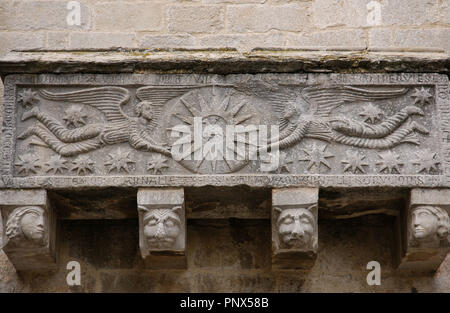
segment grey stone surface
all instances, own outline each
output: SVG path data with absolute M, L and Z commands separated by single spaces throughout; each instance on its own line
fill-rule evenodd
M 301 3 L 295 3 L 268 7 L 265 5 L 249 5 L 229 6 L 227 10 L 227 18 L 230 30 L 235 33 L 246 33 L 248 32 L 263 33 L 274 29 L 282 31 L 306 31 L 311 25 L 311 14 L 309 4 L 299 2 Z M 283 19 L 279 17 L 283 15 Z
M 244 184 L 255 187 L 278 186 L 325 186 L 338 187 L 381 186 L 404 187 L 443 187 L 449 184 L 443 150 L 447 145 L 442 139 L 447 131 L 448 80 L 446 76 L 434 74 L 364 74 L 356 75 L 334 74 L 268 74 L 264 75 L 125 75 L 110 76 L 90 75 L 72 75 L 8 76 L 5 85 L 2 172 L 1 186 L 9 188 L 44 187 L 50 189 L 90 186 L 117 187 L 200 186 L 204 185 L 229 186 Z M 254 150 L 246 146 L 240 152 L 228 144 L 220 154 L 211 153 L 226 143 L 224 139 L 219 143 L 210 139 L 195 139 L 197 131 L 204 136 L 209 127 L 196 128 L 198 120 L 219 129 L 225 139 L 227 126 L 242 127 L 255 127 L 254 133 L 265 137 L 268 142 L 251 143 L 252 135 L 246 136 L 246 143 L 256 146 Z M 278 139 L 268 139 L 263 130 L 275 126 L 281 132 Z M 279 147 L 279 152 L 266 157 L 264 151 Z M 235 149 L 244 159 L 225 152 Z M 191 142 L 187 147 L 180 143 L 184 140 Z
M 350 46 L 334 46 L 280 47 L 271 47 L 267 45 L 274 35 L 257 35 L 255 41 L 264 43 L 264 48 L 245 46 L 244 52 L 227 45 L 237 40 L 241 43 L 249 42 L 241 35 L 204 35 L 200 41 L 204 40 L 205 44 L 212 38 L 211 47 L 200 46 L 180 48 L 122 49 L 119 41 L 125 41 L 135 47 L 135 35 L 131 33 L 115 33 L 79 32 L 70 35 L 77 39 L 79 47 L 74 46 L 72 50 L 56 51 L 40 50 L 36 47 L 28 47 L 28 50 L 13 52 L 0 59 L 0 75 L 23 73 L 93 73 L 155 73 L 210 73 L 221 74 L 244 73 L 309 73 L 319 72 L 354 73 L 399 73 L 403 72 L 420 73 L 434 72 L 448 74 L 450 69 L 448 55 L 440 48 L 419 47 L 421 48 L 395 47 L 384 48 L 374 47 L 365 48 Z M 215 42 L 215 38 L 225 38 L 222 47 Z M 350 39 L 343 33 L 330 38 L 345 36 L 345 41 Z M 330 32 L 317 33 L 318 37 L 326 35 Z M 275 43 L 285 39 L 276 37 Z M 107 47 L 116 47 L 116 49 L 107 49 Z M 100 44 L 104 49 L 96 47 Z
M 143 1 L 124 2 L 120 1 L 116 1 L 114 2 L 101 2 L 95 4 L 95 15 L 96 19 L 95 30 L 108 32 L 117 31 L 123 32 L 132 31 L 153 31 L 161 29 L 162 25 L 162 12 L 163 8 L 162 4 Z
M 62 29 L 71 30 L 87 30 L 90 26 L 90 8 L 82 1 L 79 2 L 80 6 L 80 25 L 69 25 L 66 21 L 66 16 L 68 15 L 67 2 L 57 1 L 0 1 L 0 30 L 17 31 L 26 30 L 30 31 L 43 30 L 58 30 Z
M 138 46 L 137 44 L 136 35 L 133 33 L 122 32 L 118 33 L 104 32 L 78 32 L 69 34 L 69 49 L 107 49 L 119 47 L 125 45 L 133 48 Z
M 219 6 L 188 6 L 179 5 L 175 6 L 168 7 L 168 18 L 167 20 L 169 32 L 174 33 L 214 33 L 223 29 L 224 27 L 225 16 L 224 15 L 225 11 L 223 7 Z

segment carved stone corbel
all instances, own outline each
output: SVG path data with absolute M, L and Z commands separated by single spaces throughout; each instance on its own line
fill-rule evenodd
M 429 271 L 436 270 L 450 251 L 450 222 L 449 218 L 450 208 L 450 189 L 421 189 L 417 188 L 411 190 L 409 207 L 407 209 L 407 215 L 403 218 L 402 233 L 403 237 L 402 252 L 402 257 L 398 268 L 405 269 Z
M 318 242 L 318 188 L 286 188 L 282 189 L 272 189 L 272 266 L 276 269 L 308 269 L 313 266 L 317 256 Z
M 49 204 L 46 190 L 40 189 L 35 190 L 0 190 L 0 206 L 3 224 L 3 240 L 3 250 L 15 267 L 17 271 L 34 270 L 51 270 L 56 268 L 56 215 Z
M 179 269 L 186 268 L 186 259 L 185 255 L 186 239 L 186 224 L 184 200 L 184 192 L 183 188 L 168 189 L 154 188 L 140 188 L 137 195 L 137 199 L 139 218 L 139 242 L 141 253 L 147 268 L 156 269 L 166 268 Z

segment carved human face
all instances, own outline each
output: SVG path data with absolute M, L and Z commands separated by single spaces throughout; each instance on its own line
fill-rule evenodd
M 314 217 L 310 211 L 304 208 L 296 208 L 292 209 L 284 209 L 280 214 L 278 218 L 279 235 L 282 242 L 289 248 L 304 248 L 309 247 L 312 242 L 315 232 Z
M 438 224 L 438 220 L 437 216 L 424 207 L 417 207 L 412 213 L 412 218 L 411 222 L 412 232 L 415 239 L 420 240 L 426 240 L 432 238 L 437 232 Z
M 144 236 L 149 248 L 158 249 L 165 249 L 173 247 L 181 230 L 181 221 L 175 209 L 152 209 L 144 214 Z
M 288 106 L 290 107 L 287 107 L 284 113 L 283 118 L 289 121 L 295 117 L 296 113 L 296 109 L 292 106 Z
M 153 117 L 153 108 L 151 104 L 152 103 L 146 102 L 142 105 L 141 110 L 141 116 L 150 121 Z
M 45 234 L 44 221 L 44 217 L 42 209 L 38 208 L 34 208 L 36 209 L 30 210 L 23 215 L 20 221 L 20 226 L 25 238 L 37 242 L 43 242 Z

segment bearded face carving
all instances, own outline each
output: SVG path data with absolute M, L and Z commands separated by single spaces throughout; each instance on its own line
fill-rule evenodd
M 35 244 L 44 245 L 46 240 L 44 211 L 41 207 L 35 206 L 27 206 L 23 207 L 19 207 L 13 210 L 9 216 L 6 225 L 6 235 L 10 241 L 21 241 L 25 240 Z
M 278 232 L 280 243 L 284 248 L 302 249 L 313 248 L 317 246 L 316 226 L 315 218 L 311 210 L 311 209 L 315 207 L 314 205 L 308 208 L 289 208 L 282 210 L 278 208 L 274 209 L 279 212 L 279 215 L 277 221 Z
M 444 239 L 448 236 L 450 229 L 450 223 L 448 213 L 443 209 L 439 207 L 435 206 L 418 206 L 412 211 L 411 216 L 411 233 L 413 238 L 419 243 L 423 242 L 427 242 Z
M 158 250 L 165 249 L 169 249 L 173 248 L 181 232 L 182 226 L 181 220 L 179 216 L 179 210 L 181 210 L 181 206 L 176 206 L 172 208 L 161 208 L 149 209 L 141 206 L 139 207 L 143 212 L 143 231 L 144 239 L 149 249 L 154 249 Z

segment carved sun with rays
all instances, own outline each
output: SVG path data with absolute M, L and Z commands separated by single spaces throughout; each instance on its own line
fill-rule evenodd
M 167 130 L 172 130 L 173 126 L 180 125 L 187 126 L 191 135 L 190 142 L 186 142 L 191 148 L 187 153 L 183 154 L 181 164 L 190 170 L 197 173 L 230 173 L 238 170 L 248 163 L 248 158 L 245 157 L 249 145 L 245 131 L 236 131 L 237 135 L 230 140 L 226 140 L 226 131 L 227 125 L 234 126 L 242 125 L 243 126 L 256 123 L 257 114 L 247 100 L 236 95 L 232 90 L 219 87 L 211 87 L 193 91 L 180 98 L 177 103 L 171 117 L 171 127 Z M 201 124 L 201 145 L 194 143 L 194 131 L 198 131 L 199 121 Z M 236 148 L 236 143 L 240 143 L 246 148 L 245 152 Z M 220 144 L 222 148 L 216 149 Z M 230 155 L 235 156 L 230 160 Z M 227 151 L 229 154 L 227 158 Z

